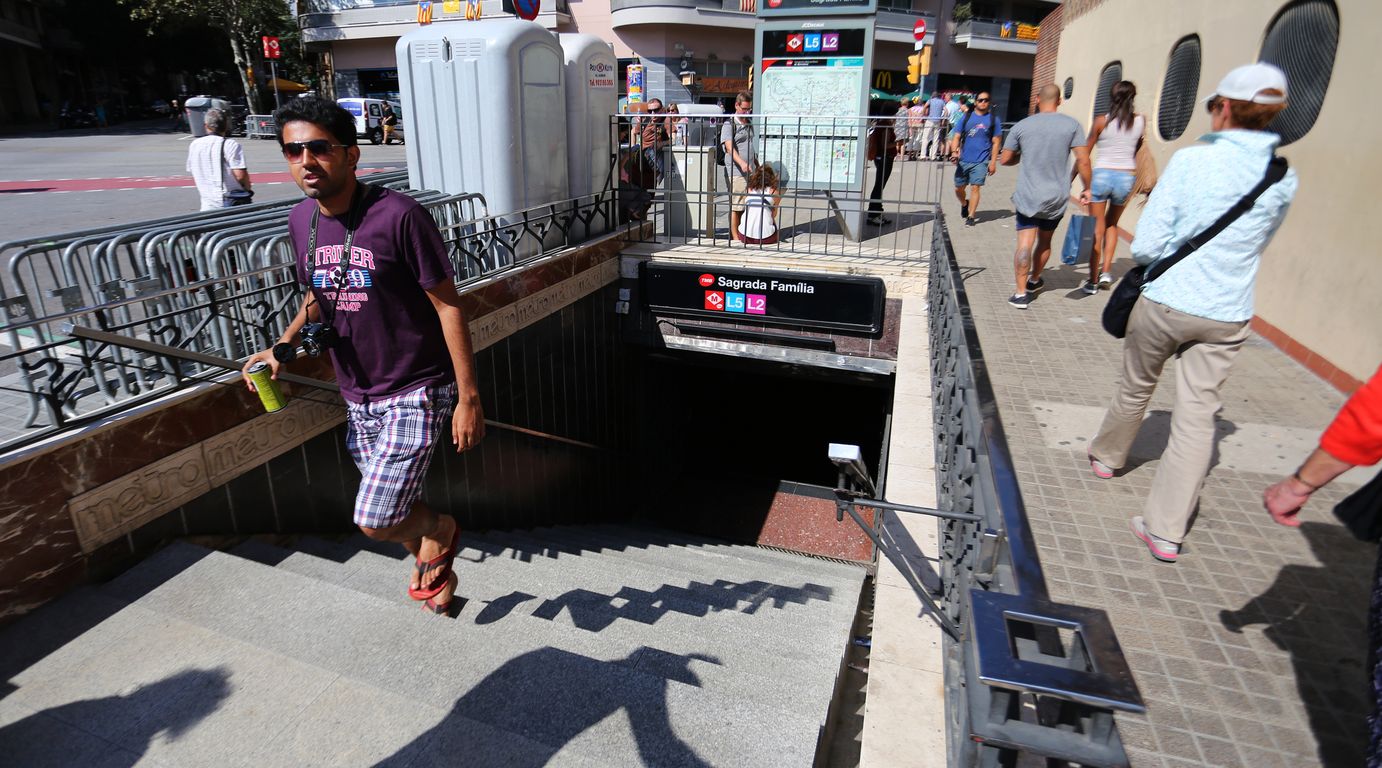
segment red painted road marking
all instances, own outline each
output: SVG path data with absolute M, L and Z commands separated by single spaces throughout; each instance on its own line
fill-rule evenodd
M 180 187 L 191 187 L 195 184 L 189 176 L 157 176 L 153 177 L 121 177 L 101 179 L 79 179 L 0 181 L 0 193 L 11 192 L 66 192 L 99 191 Z M 270 183 L 293 182 L 290 173 L 285 171 L 264 173 L 251 171 L 251 181 L 257 183 Z M 397 167 L 360 168 L 360 175 L 398 170 Z

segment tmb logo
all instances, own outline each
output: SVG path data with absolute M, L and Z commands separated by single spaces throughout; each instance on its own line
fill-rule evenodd
M 706 273 L 699 276 L 699 284 L 703 287 L 709 287 L 713 284 L 715 279 L 713 275 Z

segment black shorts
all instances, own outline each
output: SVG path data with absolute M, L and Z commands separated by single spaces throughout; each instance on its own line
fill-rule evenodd
M 1038 228 L 1042 231 L 1051 232 L 1055 230 L 1058 226 L 1063 217 L 1059 216 L 1052 219 L 1026 216 L 1016 211 L 1016 229 L 1020 231 L 1025 229 Z

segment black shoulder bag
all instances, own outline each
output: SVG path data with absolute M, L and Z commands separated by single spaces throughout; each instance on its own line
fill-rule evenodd
M 1287 171 L 1288 165 L 1285 158 L 1274 156 L 1268 165 L 1264 178 L 1209 227 L 1180 247 L 1174 254 L 1148 266 L 1138 266 L 1126 273 L 1113 290 L 1102 314 L 1102 325 L 1107 332 L 1116 338 L 1124 338 L 1132 310 L 1144 287 L 1186 257 L 1206 244 L 1254 206 L 1256 201 L 1268 188 L 1281 180 Z
M 227 190 L 225 181 L 227 161 L 224 155 L 225 137 L 223 137 L 218 147 L 218 160 L 221 178 L 221 185 L 223 192 L 223 200 L 227 203 L 227 207 L 234 207 L 251 203 L 254 195 L 253 191 L 241 189 L 237 190 Z

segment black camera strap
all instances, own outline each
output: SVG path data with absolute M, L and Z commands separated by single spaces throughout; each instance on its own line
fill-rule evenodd
M 368 185 L 357 180 L 350 207 L 345 220 L 346 232 L 342 255 L 341 284 L 335 285 L 335 293 L 329 314 L 323 312 L 322 322 L 328 327 L 334 327 L 334 319 L 338 308 L 341 295 L 345 288 L 347 271 L 344 266 L 349 263 L 354 236 L 362 220 L 364 211 L 361 204 L 368 191 Z M 314 265 L 319 221 L 321 210 L 319 205 L 313 213 L 306 256 L 309 263 Z

